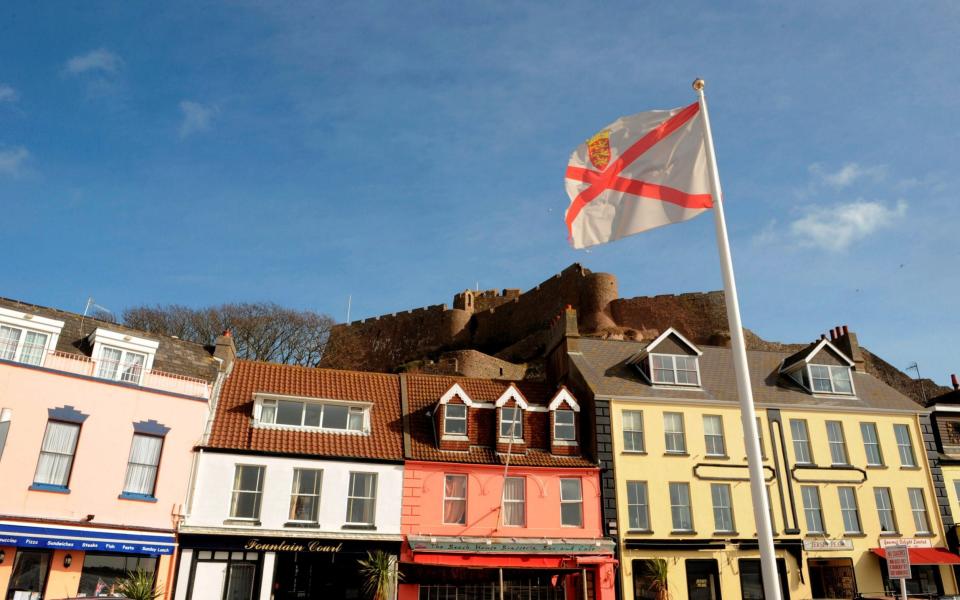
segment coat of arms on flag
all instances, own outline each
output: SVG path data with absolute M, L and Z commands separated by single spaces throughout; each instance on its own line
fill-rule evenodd
M 651 111 L 620 118 L 579 146 L 571 155 L 566 173 L 566 188 L 572 202 L 566 213 L 566 222 L 571 242 L 576 249 L 604 243 L 657 227 L 690 219 L 713 206 L 705 144 L 705 132 L 699 102 L 686 107 L 663 111 Z

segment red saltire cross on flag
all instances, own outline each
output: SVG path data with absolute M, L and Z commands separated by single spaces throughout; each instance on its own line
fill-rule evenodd
M 698 102 L 685 107 L 664 111 L 651 111 L 620 118 L 577 148 L 570 157 L 565 183 L 571 203 L 566 212 L 566 222 L 571 243 L 576 249 L 605 243 L 653 228 L 690 219 L 713 207 L 706 150 L 705 129 Z

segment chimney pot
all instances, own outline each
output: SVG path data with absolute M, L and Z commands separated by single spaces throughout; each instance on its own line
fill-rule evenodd
M 958 381 L 958 377 L 955 373 L 951 375 L 952 384 L 955 390 L 960 390 L 960 381 Z
M 836 333 L 835 329 L 831 329 L 833 330 L 830 330 L 830 337 L 831 341 L 837 340 L 836 339 Z M 825 339 L 825 335 L 821 334 L 821 339 Z
M 849 333 L 848 327 L 847 325 L 843 325 L 842 328 L 842 332 L 845 336 L 846 335 Z
M 225 331 L 224 329 L 223 335 L 227 337 L 232 337 L 232 332 L 230 329 L 226 329 Z
M 822 340 L 826 339 L 826 338 L 825 334 L 821 334 L 820 336 L 820 340 Z

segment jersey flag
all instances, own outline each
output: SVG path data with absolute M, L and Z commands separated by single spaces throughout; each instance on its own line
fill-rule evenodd
M 620 118 L 579 146 L 570 157 L 566 173 L 565 186 L 571 201 L 565 217 L 571 243 L 576 249 L 609 242 L 650 229 L 691 219 L 713 206 L 707 155 L 705 127 L 698 102 L 686 107 L 662 111 L 650 111 Z

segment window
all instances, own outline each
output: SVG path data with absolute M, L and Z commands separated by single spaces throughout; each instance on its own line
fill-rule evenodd
M 926 504 L 922 488 L 908 488 L 908 492 L 916 531 L 916 533 L 921 534 L 930 533 L 929 521 L 928 521 Z
M 525 477 L 508 477 L 504 479 L 503 510 L 503 524 L 507 526 L 514 526 L 523 527 L 525 524 Z
M 813 462 L 809 439 L 809 435 L 807 425 L 807 421 L 802 419 L 791 419 L 790 424 L 796 462 L 799 464 L 810 464 Z
M 663 414 L 664 420 L 665 444 L 667 453 L 686 453 L 685 438 L 683 416 L 681 413 L 668 413 Z
M 460 404 L 446 404 L 444 411 L 444 426 L 443 431 L 444 435 L 449 435 L 466 436 L 468 431 L 467 426 L 467 406 Z
M 42 444 L 38 463 L 34 479 L 34 484 L 57 487 L 66 489 L 68 485 L 80 429 L 80 424 L 50 421 L 47 425 Z
M 669 483 L 669 489 L 671 505 L 672 526 L 674 531 L 693 531 L 692 516 L 690 502 L 690 491 L 688 483 Z
M 717 415 L 705 415 L 703 419 L 706 449 L 707 456 L 725 456 L 726 454 L 722 417 Z
M 628 452 L 645 452 L 645 444 L 643 424 L 643 415 L 642 411 L 624 410 L 622 413 L 622 423 L 624 450 Z
M 100 356 L 98 372 L 98 377 L 113 380 L 136 384 L 140 384 L 142 373 L 145 367 L 147 355 L 108 346 L 103 346 Z
M 650 354 L 652 382 L 658 383 L 695 386 L 699 385 L 697 362 L 696 357 Z
M 230 518 L 255 520 L 259 519 L 263 489 L 263 483 L 265 467 L 252 465 L 236 465 L 232 496 Z
M 322 470 L 306 469 L 294 469 L 293 476 L 289 517 L 291 521 L 309 522 L 314 523 L 318 522 L 319 507 L 322 484 Z
M 854 487 L 839 487 L 838 492 L 841 510 L 844 526 L 844 533 L 852 534 L 861 533 L 862 531 L 855 491 Z
M 9 591 L 6 599 L 28 599 L 32 600 L 41 598 L 49 575 L 52 551 L 36 550 L 31 550 L 27 548 L 17 548 L 13 560 L 13 564 L 7 588 Z M 51 591 L 50 595 L 57 593 Z
M 627 481 L 627 488 L 629 529 L 634 530 L 647 531 L 650 529 L 649 520 L 649 508 L 647 483 L 643 481 Z
M 741 600 L 765 600 L 761 567 L 761 561 L 757 559 L 739 559 L 740 584 L 741 588 Z M 783 600 L 790 600 L 789 581 L 787 576 L 786 563 L 784 559 L 776 558 L 777 570 L 781 586 L 781 596 Z
M 363 525 L 374 525 L 377 487 L 377 473 L 351 472 L 349 485 L 346 522 L 350 524 Z
M 38 365 L 42 364 L 48 340 L 48 335 L 43 333 L 4 325 L 0 325 L 0 359 L 20 362 L 33 365 Z
M 879 442 L 876 425 L 873 423 L 861 423 L 860 427 L 866 454 L 868 466 L 883 466 L 883 461 L 882 454 Z
M 262 399 L 259 422 L 263 424 L 271 424 L 298 427 L 319 428 L 336 431 L 349 431 L 364 432 L 367 408 L 335 403 L 307 402 L 294 400 L 272 399 Z
M 801 486 L 801 493 L 807 529 L 807 532 L 815 534 L 824 533 L 824 529 L 822 512 L 819 491 L 816 486 Z
M 634 600 L 656 600 L 670 596 L 666 595 L 667 589 L 666 581 L 662 578 L 663 572 L 663 563 L 656 559 L 634 559 L 632 563 Z
M 443 517 L 443 523 L 448 524 L 466 524 L 467 497 L 467 475 L 459 474 L 446 474 L 445 479 Z
M 890 489 L 885 487 L 874 488 L 874 494 L 878 515 L 880 525 L 882 533 L 896 533 L 897 529 L 891 497 Z
M 133 555 L 105 554 L 86 552 L 83 558 L 78 594 L 85 597 L 103 597 L 121 580 L 134 571 L 141 570 L 152 576 L 155 572 L 158 559 L 154 557 Z
M 576 440 L 575 420 L 575 413 L 571 410 L 558 410 L 554 412 L 554 441 L 572 441 Z
M 518 407 L 501 407 L 500 439 L 523 439 L 523 431 L 522 410 Z
M 715 483 L 711 485 L 711 494 L 712 498 L 715 527 L 715 532 L 731 532 L 735 531 L 732 511 L 731 488 L 729 484 L 719 484 Z
M 894 429 L 901 466 L 906 467 L 916 467 L 917 465 L 912 445 L 909 426 L 904 424 L 895 424 Z
M 135 433 L 132 441 L 123 491 L 124 493 L 140 496 L 153 497 L 155 490 L 156 477 L 163 444 L 163 438 L 158 436 Z
M 845 438 L 841 421 L 827 421 L 826 425 L 832 465 L 845 465 L 849 464 L 848 456 L 845 445 Z
M 583 501 L 582 494 L 581 479 L 577 478 L 561 478 L 560 483 L 561 515 L 561 522 L 562 526 L 575 527 L 583 527 Z
M 850 370 L 850 368 L 845 366 L 809 365 L 813 391 L 819 393 L 828 393 L 849 394 L 853 393 Z

